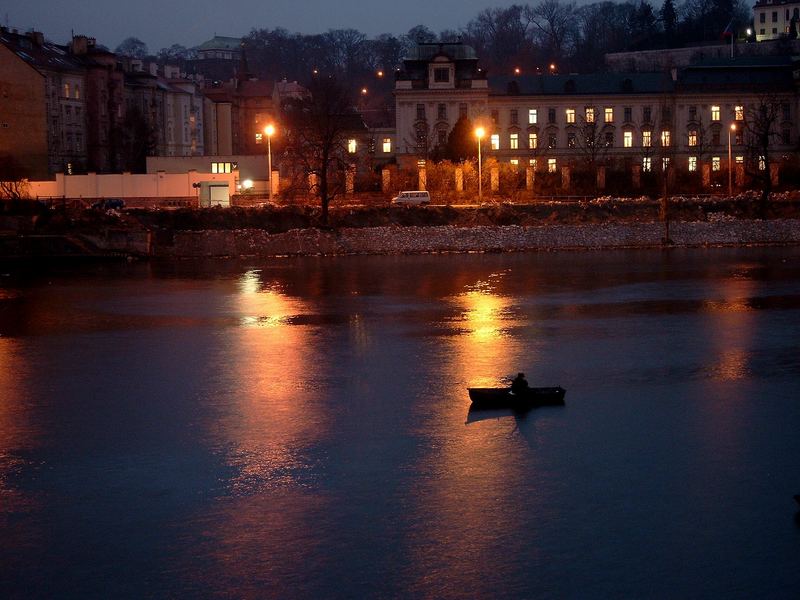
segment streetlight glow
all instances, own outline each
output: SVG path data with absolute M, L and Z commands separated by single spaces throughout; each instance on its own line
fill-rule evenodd
M 270 204 L 272 201 L 273 192 L 272 177 L 271 152 L 271 137 L 275 132 L 275 128 L 273 124 L 269 124 L 265 126 L 264 131 L 267 137 L 268 143 L 268 197 Z
M 485 129 L 482 127 L 477 127 L 475 130 L 475 135 L 478 141 L 478 172 L 479 194 L 479 203 L 482 203 L 482 172 L 481 149 L 481 140 L 485 135 Z
M 728 135 L 728 197 L 732 197 L 732 185 L 733 181 L 732 176 L 732 151 L 731 136 L 732 132 L 736 131 L 737 127 L 735 123 L 732 123 L 729 128 Z

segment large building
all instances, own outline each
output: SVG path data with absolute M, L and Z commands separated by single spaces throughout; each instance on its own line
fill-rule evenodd
M 753 57 L 719 60 L 658 73 L 618 73 L 575 75 L 531 75 L 485 76 L 471 48 L 459 44 L 420 44 L 406 62 L 396 81 L 397 149 L 399 162 L 409 165 L 413 159 L 425 158 L 431 147 L 443 146 L 457 119 L 463 115 L 486 129 L 485 156 L 542 171 L 556 172 L 562 166 L 602 162 L 606 164 L 637 165 L 645 172 L 671 165 L 690 171 L 698 170 L 700 163 L 710 164 L 713 170 L 721 169 L 727 157 L 728 135 L 731 131 L 731 150 L 738 163 L 746 160 L 745 120 L 752 124 L 758 117 L 758 112 L 768 110 L 773 117 L 770 124 L 770 152 L 779 155 L 796 153 L 800 136 L 798 128 L 798 87 L 800 66 L 789 57 Z
M 800 0 L 758 0 L 753 7 L 753 18 L 754 32 L 757 42 L 782 38 L 797 39 L 800 26 Z

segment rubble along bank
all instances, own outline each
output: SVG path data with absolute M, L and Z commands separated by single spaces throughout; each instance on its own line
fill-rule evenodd
M 660 222 L 645 223 L 525 226 L 516 225 L 459 227 L 451 226 L 344 228 L 332 231 L 309 228 L 271 234 L 261 229 L 176 231 L 167 236 L 155 236 L 151 246 L 151 256 L 182 258 L 247 256 L 271 257 L 275 256 L 442 253 L 447 252 L 489 252 L 594 249 L 650 248 L 663 246 L 664 224 Z M 675 222 L 670 224 L 669 235 L 672 245 L 678 247 L 744 245 L 800 244 L 800 219 L 783 219 L 766 221 L 750 220 L 725 220 L 710 222 Z

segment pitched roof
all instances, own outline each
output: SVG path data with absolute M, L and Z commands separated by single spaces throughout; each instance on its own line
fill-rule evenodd
M 59 45 L 46 41 L 40 44 L 33 40 L 29 35 L 10 32 L 4 29 L 0 29 L 0 41 L 20 58 L 38 70 L 81 72 L 85 69 L 85 62 L 80 58 L 70 54 L 66 46 Z
M 547 75 L 497 76 L 489 76 L 490 95 L 580 95 L 647 94 L 671 92 L 675 86 L 670 75 L 663 73 L 604 73 L 598 74 Z
M 197 46 L 196 50 L 240 50 L 242 38 L 221 36 L 216 36 L 211 39 Z

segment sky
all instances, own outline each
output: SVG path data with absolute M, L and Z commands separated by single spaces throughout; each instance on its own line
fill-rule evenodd
M 43 32 L 46 38 L 57 43 L 67 43 L 72 32 L 96 38 L 98 43 L 113 49 L 126 37 L 136 37 L 146 43 L 152 54 L 175 43 L 188 47 L 196 46 L 216 35 L 238 37 L 246 35 L 253 29 L 282 27 L 290 31 L 308 34 L 319 33 L 332 29 L 354 28 L 372 37 L 382 33 L 403 34 L 416 25 L 423 24 L 436 32 L 446 29 L 459 29 L 485 8 L 512 5 L 514 1 L 477 0 L 280 0 L 137 0 L 122 3 L 115 0 L 14 0 L 0 7 L 2 24 L 23 31 L 33 29 Z

